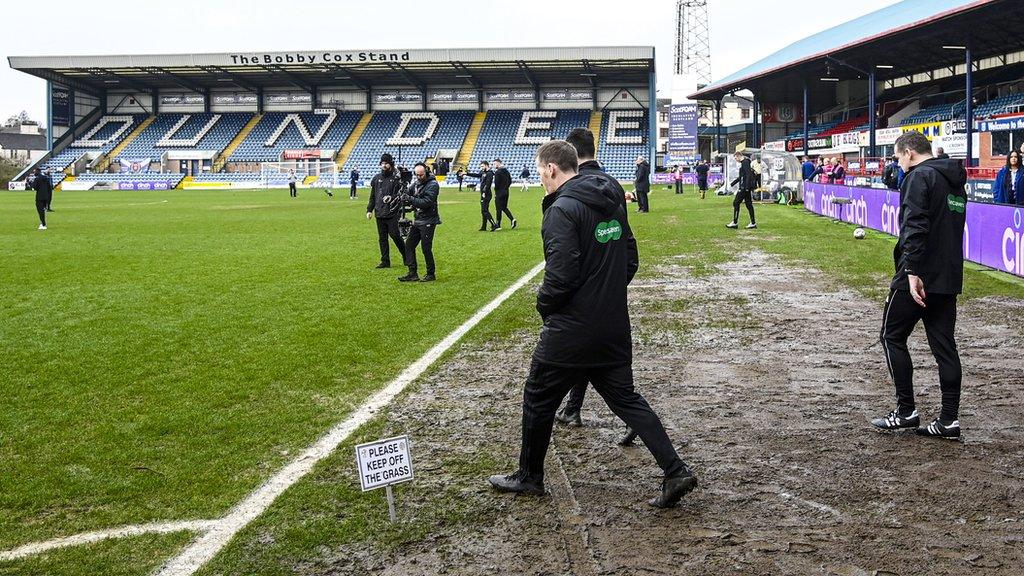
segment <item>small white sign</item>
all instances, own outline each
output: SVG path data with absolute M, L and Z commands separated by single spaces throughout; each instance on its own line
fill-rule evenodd
M 401 436 L 358 445 L 355 448 L 362 492 L 414 479 L 408 436 Z

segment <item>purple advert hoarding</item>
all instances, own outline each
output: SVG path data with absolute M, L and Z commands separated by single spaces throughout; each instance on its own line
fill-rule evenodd
M 1024 278 L 1024 208 L 1016 206 L 973 202 L 969 201 L 967 205 L 964 239 L 964 253 L 965 259 Z M 804 207 L 812 212 L 894 235 L 899 235 L 900 215 L 900 196 L 899 191 L 812 183 L 804 183 Z M 847 198 L 851 200 L 850 204 L 833 204 L 832 198 Z
M 674 173 L 670 172 L 659 172 L 651 175 L 650 179 L 652 184 L 674 184 Z M 697 173 L 687 172 L 682 173 L 682 180 L 683 184 L 692 185 L 697 185 L 698 181 Z M 709 185 L 713 185 L 722 181 L 723 177 L 721 173 L 708 173 L 708 181 Z

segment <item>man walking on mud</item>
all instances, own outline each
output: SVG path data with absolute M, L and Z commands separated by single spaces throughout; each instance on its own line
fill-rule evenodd
M 521 450 L 518 470 L 512 474 L 490 476 L 489 483 L 498 491 L 537 495 L 544 494 L 544 460 L 550 442 L 555 413 L 562 400 L 574 386 L 590 381 L 612 411 L 639 434 L 665 473 L 661 494 L 648 503 L 659 508 L 671 507 L 697 486 L 697 479 L 677 454 L 658 416 L 633 386 L 631 336 L 626 287 L 638 267 L 636 242 L 629 227 L 620 195 L 607 176 L 577 174 L 578 158 L 574 147 L 564 140 L 553 140 L 539 147 L 535 161 L 546 193 L 543 203 L 542 237 L 546 262 L 543 282 L 538 292 L 536 307 L 544 322 L 524 389 Z
M 965 170 L 956 160 L 932 157 L 930 142 L 920 132 L 910 131 L 898 138 L 894 147 L 900 166 L 907 173 L 900 187 L 900 234 L 894 253 L 896 271 L 885 306 L 880 337 L 889 371 L 895 385 L 897 406 L 890 414 L 871 421 L 877 429 L 889 431 L 915 427 L 918 435 L 955 440 L 960 438 L 961 431 L 958 416 L 962 375 L 961 364 L 954 335 L 957 310 L 957 295 L 963 291 L 963 238 L 967 200 L 963 190 L 967 179 Z M 928 425 L 921 428 L 913 391 L 913 366 L 906 342 L 919 320 L 923 321 L 929 345 L 937 363 L 942 400 L 941 413 Z

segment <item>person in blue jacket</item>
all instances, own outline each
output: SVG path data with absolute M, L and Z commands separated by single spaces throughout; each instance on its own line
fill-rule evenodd
M 998 172 L 993 191 L 993 203 L 1024 205 L 1024 170 L 1022 170 L 1021 162 L 1022 154 L 1017 150 L 1009 152 L 1006 165 Z
M 802 166 L 802 177 L 804 181 L 810 181 L 815 173 L 816 167 L 815 165 L 808 156 L 804 156 Z

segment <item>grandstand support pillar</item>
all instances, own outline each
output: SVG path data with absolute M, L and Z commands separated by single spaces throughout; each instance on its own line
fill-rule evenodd
M 211 91 L 209 87 L 205 88 L 203 93 L 204 109 L 204 113 L 210 113 L 212 109 L 212 100 Z
M 100 94 L 100 107 L 103 115 L 106 115 L 108 112 L 108 92 L 104 89 Z
M 652 172 L 656 166 L 656 160 L 658 136 L 657 119 L 657 115 L 656 74 L 652 66 L 649 72 L 649 80 L 648 91 L 649 95 L 648 110 L 648 140 L 649 156 L 648 160 L 651 166 Z
M 256 89 L 257 101 L 257 113 L 262 114 L 264 110 L 264 95 L 262 86 L 258 86 Z
M 76 93 L 73 88 L 69 88 L 69 103 L 70 111 L 69 126 L 69 130 L 74 130 L 75 127 L 77 127 L 77 110 L 75 101 L 76 99 Z
M 46 142 L 48 151 L 52 151 L 53 147 L 53 121 L 52 98 L 52 81 L 47 80 L 46 84 L 47 104 L 47 129 Z
M 868 77 L 869 84 L 868 89 L 869 137 L 868 156 L 872 158 L 876 156 L 877 105 L 876 98 L 876 77 L 873 68 Z
M 716 118 L 715 122 L 716 130 L 716 150 L 719 154 L 723 153 L 721 127 L 721 119 L 722 99 L 720 98 L 715 101 Z
M 760 123 L 760 103 L 756 94 L 754 93 L 752 103 L 753 107 L 752 114 L 752 131 L 753 143 L 752 148 L 760 148 L 761 144 Z
M 971 40 L 969 36 L 965 44 L 965 80 L 966 84 L 965 89 L 965 115 L 966 151 L 965 166 L 973 166 L 973 118 L 974 114 L 973 105 L 973 68 L 971 44 Z M 955 126 L 955 118 L 953 118 L 953 123 Z
M 477 112 L 484 112 L 483 99 L 483 89 L 477 89 Z M 539 109 L 539 103 L 538 106 Z
M 803 130 L 802 134 L 803 138 L 803 154 L 808 156 L 809 152 L 809 88 L 806 79 L 803 84 Z
M 157 89 L 151 90 L 152 108 L 152 113 L 155 117 L 159 112 L 159 94 Z
M 367 86 L 366 93 L 366 111 L 370 113 L 373 109 L 372 102 L 372 90 L 370 86 Z

